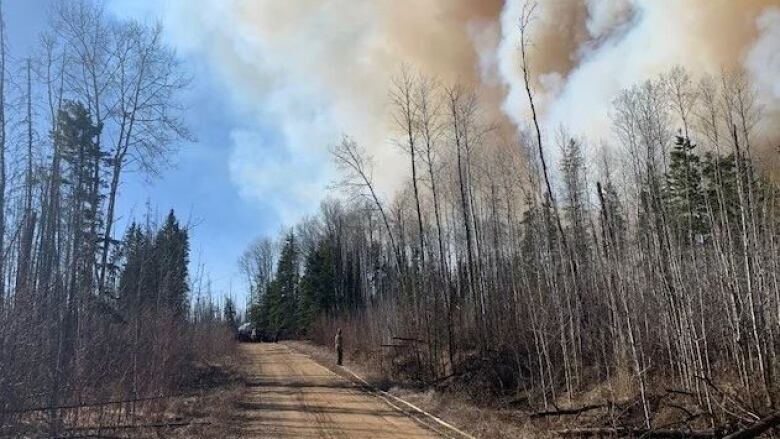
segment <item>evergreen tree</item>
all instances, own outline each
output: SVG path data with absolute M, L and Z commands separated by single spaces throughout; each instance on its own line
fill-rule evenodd
M 172 209 L 168 215 L 163 226 L 157 234 L 154 243 L 156 260 L 158 265 L 158 291 L 160 303 L 165 305 L 176 314 L 182 317 L 186 315 L 189 288 L 188 281 L 189 247 L 189 243 L 187 230 L 180 227 Z
M 232 299 L 229 297 L 226 298 L 223 310 L 223 317 L 226 322 L 233 332 L 236 332 L 238 328 L 236 317 L 236 312 L 235 305 Z
M 272 336 L 280 332 L 284 327 L 285 317 L 283 309 L 283 300 L 278 280 L 274 280 L 267 285 L 266 290 L 263 296 L 262 303 L 258 315 L 258 324 L 268 335 Z
M 299 251 L 296 238 L 293 232 L 290 232 L 285 239 L 278 265 L 275 286 L 278 290 L 279 303 L 277 304 L 279 317 L 278 321 L 281 325 L 280 329 L 292 332 L 296 332 L 300 315 L 299 312 L 298 296 L 299 284 Z
M 606 219 L 609 225 L 610 238 L 615 244 L 616 248 L 621 248 L 625 242 L 625 236 L 627 228 L 626 214 L 616 188 L 611 180 L 607 180 L 603 190 L 604 201 L 606 209 Z
M 686 242 L 691 243 L 697 238 L 707 233 L 708 227 L 705 222 L 706 209 L 702 184 L 700 157 L 693 152 L 696 146 L 687 138 L 677 135 L 674 147 L 670 154 L 670 160 L 663 194 L 670 223 L 681 239 Z
M 153 284 L 156 280 L 153 244 L 148 236 L 139 225 L 134 222 L 128 229 L 123 240 L 121 251 L 124 256 L 124 263 L 119 278 L 119 284 L 118 288 L 120 309 L 126 314 L 135 314 L 144 308 L 153 304 L 156 296 L 156 288 Z
M 306 258 L 304 265 L 304 273 L 300 281 L 301 299 L 301 328 L 307 328 L 318 314 L 340 308 L 336 295 L 336 285 L 334 277 L 333 252 L 327 239 L 321 239 L 315 248 Z
M 104 156 L 96 142 L 96 138 L 101 131 L 101 127 L 93 123 L 89 112 L 80 102 L 66 101 L 58 113 L 56 128 L 53 134 L 54 142 L 59 145 L 61 157 L 65 165 L 63 181 L 69 188 L 66 198 L 66 204 L 69 208 L 68 221 L 72 242 L 69 259 L 70 263 L 69 271 L 70 275 L 68 286 L 71 304 L 75 306 L 76 297 L 92 291 L 100 220 L 101 161 Z
M 710 152 L 704 154 L 702 165 L 702 183 L 706 200 L 713 208 L 716 216 L 734 225 L 738 224 L 739 206 L 737 160 L 734 152 L 723 156 Z M 745 172 L 743 178 L 743 187 L 748 188 L 748 176 L 755 174 L 749 161 L 743 158 L 740 165 Z M 757 181 L 750 182 L 752 191 L 757 194 Z
M 259 306 L 249 308 L 250 320 L 264 332 L 272 337 L 278 334 L 294 334 L 303 328 L 302 319 L 302 298 L 300 292 L 300 280 L 299 269 L 300 252 L 294 232 L 290 232 L 285 238 L 278 264 L 275 278 L 266 284 Z
M 63 165 L 64 206 L 66 206 L 63 216 L 67 225 L 67 236 L 63 236 L 68 244 L 65 250 L 66 276 L 64 282 L 67 307 L 62 336 L 68 355 L 74 355 L 75 347 L 78 343 L 79 331 L 86 302 L 89 295 L 94 293 L 93 273 L 96 266 L 97 246 L 100 215 L 100 163 L 102 155 L 96 139 L 101 130 L 99 125 L 94 124 L 88 110 L 80 102 L 66 101 L 58 112 L 55 128 L 52 133 L 53 141 L 58 146 Z M 70 358 L 65 357 L 62 364 L 69 364 Z
M 578 255 L 584 255 L 587 251 L 587 234 L 585 229 L 586 199 L 585 175 L 586 171 L 584 155 L 580 143 L 571 138 L 564 147 L 560 165 L 564 183 L 564 211 Z

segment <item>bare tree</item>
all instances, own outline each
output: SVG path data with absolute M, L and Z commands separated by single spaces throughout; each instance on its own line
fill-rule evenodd
M 418 158 L 417 145 L 417 121 L 419 117 L 419 110 L 415 104 L 415 95 L 418 79 L 414 78 L 409 68 L 404 67 L 394 81 L 393 89 L 390 94 L 391 101 L 395 109 L 394 114 L 395 124 L 405 137 L 403 147 L 408 151 L 411 167 L 413 192 L 417 217 L 418 229 L 419 255 L 422 270 L 425 270 L 425 245 L 423 221 L 420 205 L 420 195 L 418 187 L 418 181 L 417 162 Z
M 175 52 L 161 43 L 161 26 L 148 27 L 132 22 L 117 22 L 108 20 L 102 7 L 86 0 L 72 2 L 60 2 L 56 9 L 55 31 L 69 49 L 66 53 L 67 65 L 65 79 L 70 92 L 87 102 L 101 131 L 97 141 L 98 147 L 107 150 L 110 157 L 110 180 L 105 209 L 105 226 L 98 272 L 98 290 L 103 292 L 106 278 L 107 264 L 111 249 L 116 200 L 123 174 L 129 165 L 153 175 L 165 164 L 173 145 L 180 140 L 188 140 L 192 138 L 181 119 L 182 106 L 179 102 L 179 93 L 190 81 L 183 73 Z
M 6 44 L 5 18 L 2 8 L 2 3 L 0 0 L 0 300 L 5 300 L 6 290 L 5 286 L 6 264 L 5 236 L 6 232 L 6 164 L 7 134 L 6 111 Z
M 259 299 L 273 278 L 274 263 L 278 253 L 277 247 L 272 240 L 265 238 L 254 241 L 250 245 L 240 257 L 238 263 L 239 267 L 245 276 L 250 289 L 249 303 L 253 304 L 257 303 Z
M 334 146 L 331 151 L 337 166 L 346 174 L 346 178 L 337 185 L 348 190 L 357 191 L 357 195 L 368 196 L 380 214 L 391 245 L 391 249 L 397 260 L 397 269 L 401 272 L 404 266 L 399 246 L 390 224 L 388 217 L 374 185 L 372 176 L 373 170 L 373 161 L 352 138 L 345 136 L 342 141 Z

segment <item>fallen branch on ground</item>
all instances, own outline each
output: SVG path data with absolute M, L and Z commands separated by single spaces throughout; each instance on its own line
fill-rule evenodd
M 44 406 L 23 408 L 0 411 L 0 414 L 12 414 L 32 412 L 53 410 L 74 409 L 119 404 L 126 404 L 173 398 L 182 397 L 191 397 L 200 396 L 196 393 L 190 393 L 186 394 L 164 395 L 137 398 L 116 400 L 95 402 L 63 405 L 51 406 Z
M 561 409 L 549 411 L 543 411 L 534 413 L 529 416 L 533 419 L 551 416 L 557 416 L 576 415 L 585 412 L 610 406 L 606 404 L 593 404 L 582 407 L 575 408 Z
M 85 426 L 66 428 L 65 431 L 81 431 L 104 430 L 122 430 L 129 429 L 158 428 L 176 428 L 193 425 L 211 425 L 211 422 L 207 421 L 174 421 L 170 422 L 163 422 L 140 424 L 121 424 L 115 425 Z
M 654 430 L 642 428 L 635 428 L 620 427 L 616 428 L 579 428 L 560 430 L 555 432 L 562 436 L 586 437 L 591 436 L 604 436 L 621 437 L 625 436 L 640 437 L 650 439 L 711 439 L 719 437 L 717 432 L 713 430 L 699 431 L 682 430 L 676 429 Z
M 728 435 L 723 439 L 750 439 L 758 436 L 770 429 L 780 424 L 780 411 L 764 418 L 749 427 L 735 433 Z
M 561 436 L 578 437 L 600 436 L 622 437 L 626 436 L 639 437 L 646 439 L 715 439 L 719 438 L 726 439 L 751 439 L 757 437 L 780 424 L 780 411 L 763 418 L 759 421 L 744 429 L 726 435 L 724 429 L 719 429 L 699 431 L 695 431 L 684 429 L 652 429 L 623 427 L 613 428 L 577 428 L 561 430 L 555 432 Z

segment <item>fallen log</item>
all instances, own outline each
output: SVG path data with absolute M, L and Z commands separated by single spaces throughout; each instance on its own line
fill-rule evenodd
M 670 394 L 674 394 L 688 396 L 692 397 L 697 396 L 692 392 L 684 390 L 671 388 L 666 388 L 665 391 Z
M 397 337 L 391 337 L 395 340 L 398 340 L 404 342 L 411 342 L 413 343 L 428 344 L 424 341 L 416 338 L 406 337 L 401 337 L 395 336 Z
M 724 437 L 724 439 L 750 439 L 758 436 L 770 429 L 776 426 L 780 425 L 780 412 L 778 412 L 762 419 L 749 427 Z
M 530 418 L 534 419 L 539 418 L 551 416 L 558 416 L 577 415 L 589 411 L 601 408 L 608 407 L 608 405 L 604 404 L 594 404 L 590 405 L 584 406 L 583 407 L 563 409 L 554 410 L 537 412 L 530 415 Z

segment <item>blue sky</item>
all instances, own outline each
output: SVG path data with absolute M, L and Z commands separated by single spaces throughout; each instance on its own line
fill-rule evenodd
M 262 235 L 274 235 L 280 230 L 283 220 L 275 208 L 260 197 L 244 195 L 235 178 L 235 136 L 243 136 L 241 141 L 251 145 L 250 159 L 262 161 L 264 155 L 270 160 L 284 152 L 274 145 L 274 129 L 257 122 L 247 111 L 247 107 L 236 102 L 219 75 L 215 74 L 207 59 L 196 50 L 178 50 L 194 80 L 184 99 L 189 107 L 185 117 L 198 141 L 181 143 L 172 168 L 163 171 L 159 177 L 145 178 L 139 174 L 126 174 L 119 201 L 120 225 L 132 217 L 141 218 L 149 205 L 161 217 L 172 207 L 180 219 L 193 225 L 191 237 L 193 272 L 197 263 L 203 263 L 217 295 L 230 293 L 239 298 L 244 296 L 245 285 L 236 265 L 237 258 L 252 239 Z M 39 32 L 46 28 L 46 9 L 52 0 L 8 0 L 4 2 L 11 56 L 21 58 L 37 44 Z M 142 20 L 159 19 L 166 25 L 163 16 L 151 17 L 149 7 L 154 3 L 110 1 L 107 9 L 119 17 L 134 17 Z M 177 40 L 169 37 L 168 42 L 176 48 Z

